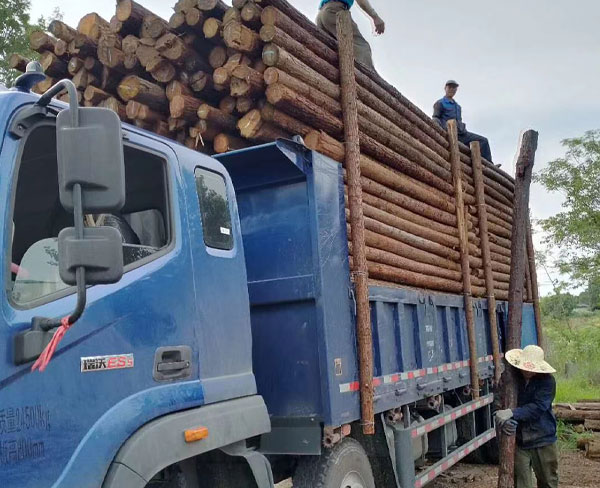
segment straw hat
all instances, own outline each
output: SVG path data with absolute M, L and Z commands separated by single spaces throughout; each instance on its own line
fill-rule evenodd
M 554 373 L 557 371 L 544 360 L 544 353 L 543 349 L 535 345 L 530 345 L 522 349 L 513 349 L 506 352 L 505 357 L 509 364 L 519 369 L 535 373 Z

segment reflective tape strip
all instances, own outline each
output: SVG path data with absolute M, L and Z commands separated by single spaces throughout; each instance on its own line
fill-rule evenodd
M 373 385 L 377 387 L 383 384 L 391 384 L 403 381 L 427 376 L 433 374 L 461 369 L 462 368 L 469 367 L 471 361 L 467 360 L 454 362 L 432 367 L 405 372 L 400 372 L 394 373 L 380 377 L 373 378 Z M 354 392 L 360 389 L 358 382 L 348 383 L 340 384 L 340 393 Z M 478 363 L 488 362 L 493 360 L 493 356 L 490 355 L 478 358 Z
M 423 423 L 416 427 L 411 432 L 411 437 L 415 438 L 438 428 L 457 419 L 493 402 L 493 395 L 489 395 L 485 397 L 473 402 L 450 413 L 446 414 L 442 417 Z

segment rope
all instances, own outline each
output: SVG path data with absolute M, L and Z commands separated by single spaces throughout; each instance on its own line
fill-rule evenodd
M 68 316 L 61 319 L 61 326 L 57 330 L 49 343 L 36 361 L 32 366 L 31 371 L 39 370 L 41 373 L 45 370 L 53 356 L 58 345 L 68 330 L 73 325 L 70 322 L 70 317 Z

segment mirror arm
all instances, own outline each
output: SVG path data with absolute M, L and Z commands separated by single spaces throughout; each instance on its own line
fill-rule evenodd
M 71 126 L 74 128 L 79 127 L 79 114 L 77 96 L 77 90 L 73 82 L 68 79 L 63 79 L 54 85 L 43 94 L 36 103 L 35 105 L 44 107 L 48 105 L 53 97 L 65 89 L 67 90 L 69 97 L 69 107 L 71 118 Z
M 76 270 L 77 294 L 77 302 L 76 307 L 72 314 L 69 317 L 69 323 L 72 324 L 76 322 L 81 316 L 86 306 L 86 294 L 85 269 L 83 266 L 79 266 Z M 84 236 L 84 222 L 81 185 L 77 182 L 73 187 L 74 224 L 77 237 L 78 240 L 83 240 Z

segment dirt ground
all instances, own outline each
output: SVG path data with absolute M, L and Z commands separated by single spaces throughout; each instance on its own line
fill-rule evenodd
M 585 458 L 581 452 L 571 451 L 562 451 L 560 458 L 560 488 L 600 488 L 600 462 L 592 461 Z M 430 488 L 495 488 L 497 483 L 497 466 L 464 464 L 459 464 L 439 477 L 427 487 Z M 289 480 L 278 484 L 276 488 L 291 488 L 293 483 Z

